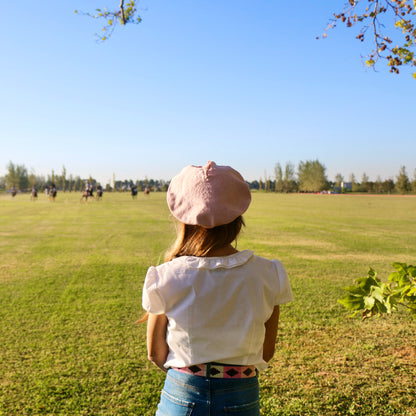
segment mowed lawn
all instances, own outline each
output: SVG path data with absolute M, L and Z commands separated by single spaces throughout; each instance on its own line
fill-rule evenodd
M 164 250 L 174 241 L 174 224 L 166 206 L 164 193 L 140 194 L 134 201 L 129 194 L 105 194 L 101 202 L 79 203 L 80 194 L 59 193 L 54 204 L 41 193 L 37 202 L 30 201 L 29 195 L 0 196 L 0 415 L 154 415 L 165 376 L 146 360 L 145 325 L 134 323 L 141 315 L 141 289 L 147 268 L 163 261 Z M 336 301 L 344 295 L 343 288 L 365 274 L 371 265 L 384 281 L 392 270 L 391 262 L 398 261 L 416 265 L 416 198 L 389 196 L 293 195 L 254 193 L 252 204 L 245 216 L 247 226 L 238 243 L 238 249 L 253 249 L 257 254 L 270 258 L 279 258 L 287 268 L 296 301 L 282 307 L 280 328 L 275 358 L 267 370 L 260 374 L 262 415 L 416 415 L 416 322 L 404 311 L 389 317 L 364 321 L 349 318 L 350 314 Z

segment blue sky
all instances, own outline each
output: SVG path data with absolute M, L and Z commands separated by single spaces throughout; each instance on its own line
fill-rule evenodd
M 359 180 L 364 172 L 374 180 L 380 175 L 383 179 L 394 178 L 403 164 L 411 178 L 416 168 L 416 130 L 414 126 L 414 101 L 416 82 L 406 70 L 399 76 L 390 75 L 382 63 L 376 72 L 363 67 L 361 56 L 368 50 L 355 39 L 356 31 L 340 27 L 328 33 L 328 38 L 316 40 L 323 32 L 332 13 L 341 10 L 344 1 L 298 1 L 295 8 L 288 2 L 268 0 L 141 0 L 143 22 L 139 25 L 116 29 L 111 39 L 97 44 L 94 34 L 102 29 L 101 22 L 75 14 L 74 10 L 92 11 L 97 7 L 116 7 L 119 1 L 102 0 L 44 1 L 23 0 L 2 3 L 3 22 L 0 28 L 0 78 L 2 82 L 0 106 L 0 175 L 4 174 L 9 161 L 24 165 L 38 174 L 61 173 L 63 165 L 69 174 L 95 177 L 104 184 L 112 181 L 113 172 L 117 179 L 169 179 L 187 164 L 203 165 L 209 160 L 235 167 L 249 180 L 274 176 L 274 164 L 319 159 L 326 167 L 329 180 L 339 172 L 347 179 L 352 172 Z

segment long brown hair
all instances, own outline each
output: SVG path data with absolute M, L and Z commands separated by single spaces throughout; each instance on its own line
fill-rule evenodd
M 241 215 L 233 221 L 227 224 L 208 229 L 198 225 L 191 225 L 178 222 L 177 227 L 177 237 L 175 242 L 168 250 L 165 255 L 165 262 L 169 262 L 175 258 L 183 256 L 189 256 L 204 257 L 209 255 L 213 250 L 222 248 L 227 246 L 236 240 L 242 228 L 245 224 L 243 217 Z M 139 323 L 147 321 L 148 313 L 147 313 L 137 322 Z
M 238 235 L 245 224 L 242 216 L 238 216 L 233 222 L 208 229 L 198 225 L 193 225 L 178 223 L 177 230 L 177 239 L 165 255 L 165 263 L 177 257 L 186 256 L 206 257 L 211 251 L 225 247 L 237 240 Z

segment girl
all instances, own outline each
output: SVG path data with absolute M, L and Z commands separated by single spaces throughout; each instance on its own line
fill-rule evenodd
M 205 166 L 188 166 L 172 179 L 167 195 L 168 206 L 172 214 L 179 222 L 176 241 L 165 257 L 166 262 L 156 267 L 150 267 L 146 276 L 143 292 L 143 307 L 148 313 L 147 336 L 148 358 L 167 374 L 156 416 L 217 416 L 231 414 L 246 416 L 259 416 L 259 395 L 258 372 L 266 368 L 274 353 L 279 319 L 279 305 L 292 300 L 292 293 L 285 269 L 279 260 L 269 260 L 256 256 L 250 250 L 239 251 L 233 245 L 244 223 L 242 216 L 251 202 L 251 195 L 247 184 L 238 172 L 227 166 L 218 166 L 212 161 Z

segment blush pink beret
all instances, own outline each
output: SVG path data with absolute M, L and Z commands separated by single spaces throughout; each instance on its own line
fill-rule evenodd
M 186 167 L 172 179 L 167 194 L 167 202 L 172 215 L 184 224 L 199 225 L 205 228 L 211 228 L 231 222 L 246 211 L 251 201 L 251 194 L 248 185 L 237 171 L 228 166 L 219 166 L 209 160 L 206 166 L 196 166 L 190 165 Z

